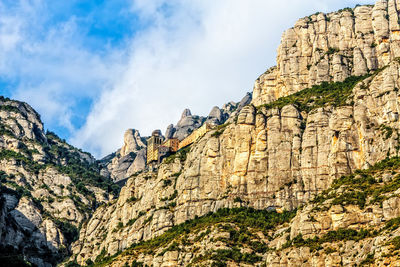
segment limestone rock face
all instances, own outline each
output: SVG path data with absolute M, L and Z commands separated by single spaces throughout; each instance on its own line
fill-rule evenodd
M 174 127 L 169 130 L 173 132 L 172 137 L 172 138 L 176 138 L 180 140 L 182 140 L 186 137 L 196 129 L 200 127 L 204 121 L 204 117 L 199 116 L 195 115 L 192 115 L 190 110 L 189 109 L 185 109 L 182 114 L 180 119 Z
M 176 129 L 175 129 L 173 124 L 170 124 L 167 128 L 166 133 L 165 131 L 165 135 L 166 139 L 170 139 L 173 138 L 174 132 L 175 134 Z
M 241 203 L 257 209 L 290 210 L 306 203 L 316 195 L 329 187 L 333 180 L 356 170 L 366 168 L 387 157 L 397 155 L 400 125 L 398 118 L 399 109 L 400 63 L 394 60 L 386 68 L 356 85 L 347 105 L 335 107 L 331 105 L 314 109 L 307 113 L 290 104 L 280 108 L 257 108 L 252 105 L 247 105 L 239 112 L 237 119 L 222 128 L 222 133 L 218 134 L 213 130 L 191 146 L 189 153 L 181 160 L 179 154 L 172 163 L 163 163 L 156 172 L 146 172 L 129 179 L 117 202 L 96 212 L 86 228 L 82 230 L 80 240 L 74 246 L 74 252 L 81 263 L 88 258 L 94 259 L 103 248 L 111 254 L 128 247 L 133 243 L 156 236 L 172 226 L 219 209 L 223 207 L 234 207 Z M 94 250 L 84 241 L 92 239 L 101 244 L 99 249 Z M 385 202 L 384 207 L 394 207 L 397 202 Z M 124 228 L 117 228 L 120 221 Z
M 374 6 L 359 6 L 353 9 L 345 9 L 341 11 L 327 14 L 319 13 L 300 19 L 294 26 L 283 33 L 277 56 L 277 65 L 271 68 L 256 80 L 253 92 L 253 104 L 257 106 L 273 101 L 280 97 L 294 93 L 300 90 L 325 81 L 341 81 L 350 76 L 363 75 L 386 65 L 394 59 L 400 56 L 400 29 L 398 17 L 399 5 L 398 0 L 378 0 Z
M 139 132 L 133 129 L 129 129 L 125 132 L 124 137 L 124 144 L 122 147 L 120 152 L 122 157 L 123 157 L 130 153 L 131 152 L 135 152 L 146 146 L 146 145 L 141 138 Z
M 104 175 L 108 175 L 112 179 L 115 181 L 119 181 L 125 179 L 129 177 L 133 174 L 137 172 L 142 171 L 146 166 L 146 149 L 147 145 L 145 139 L 141 137 L 139 131 L 132 129 L 127 129 L 124 135 L 124 143 L 121 149 L 116 152 L 112 154 L 107 156 L 101 160 L 102 165 L 104 166 L 103 171 Z
M 75 237 L 66 232 L 66 228 L 72 229 L 88 218 L 91 211 L 99 203 L 104 203 L 108 201 L 108 193 L 94 183 L 90 184 L 89 179 L 77 186 L 78 182 L 83 182 L 72 169 L 86 170 L 87 175 L 98 175 L 98 167 L 94 158 L 89 154 L 70 146 L 51 132 L 44 133 L 43 126 L 39 116 L 30 106 L 25 103 L 14 101 L 1 97 L 0 102 L 0 212 L 0 254 L 7 253 L 21 255 L 30 262 L 38 266 L 53 266 L 69 253 L 69 247 Z
M 214 107 L 213 107 L 210 113 L 207 118 L 207 122 L 217 125 L 222 124 L 226 119 L 226 118 L 221 110 L 216 106 Z

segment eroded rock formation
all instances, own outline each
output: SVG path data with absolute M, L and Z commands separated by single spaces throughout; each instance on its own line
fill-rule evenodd
M 110 205 L 101 207 L 83 228 L 79 239 L 73 247 L 79 263 L 90 258 L 94 260 L 101 251 L 111 255 L 128 247 L 134 243 L 155 237 L 175 225 L 224 207 L 234 207 L 240 204 L 258 209 L 283 210 L 292 210 L 306 203 L 328 188 L 335 179 L 359 169 L 367 168 L 379 161 L 398 154 L 399 107 L 399 78 L 400 66 L 397 58 L 400 51 L 398 47 L 398 1 L 378 1 L 375 6 L 362 6 L 328 14 L 319 13 L 298 21 L 295 26 L 284 33 L 278 52 L 277 66 L 270 69 L 257 80 L 254 87 L 252 104 L 244 106 L 239 112 L 232 112 L 225 125 L 210 132 L 188 149 L 163 162 L 156 172 L 145 172 L 129 179 L 118 200 Z M 264 105 L 308 87 L 327 81 L 340 82 L 351 76 L 365 75 L 370 74 L 357 82 L 347 98 L 339 101 L 331 100 L 317 104 L 307 100 L 307 109 L 302 109 L 293 101 L 281 106 Z M 287 253 L 293 253 L 294 264 L 311 255 L 292 249 Z M 315 266 L 324 261 L 334 265 L 337 259 L 326 257 L 309 264 Z M 271 253 L 268 264 L 287 265 L 291 260 L 278 262 Z M 99 245 L 95 250 L 84 240 L 90 240 Z M 216 109 L 211 118 L 220 118 L 219 113 Z M 164 266 L 163 260 L 158 259 L 159 266 Z M 309 97 L 317 99 L 317 94 Z

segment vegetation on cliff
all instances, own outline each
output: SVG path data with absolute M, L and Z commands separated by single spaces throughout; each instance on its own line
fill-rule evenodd
M 315 85 L 309 88 L 304 89 L 288 96 L 282 97 L 271 103 L 262 105 L 258 108 L 264 107 L 268 109 L 274 108 L 278 108 L 280 109 L 287 105 L 292 104 L 298 107 L 302 111 L 308 112 L 316 108 L 323 107 L 329 104 L 336 107 L 350 104 L 348 101 L 354 87 L 357 83 L 372 75 L 368 74 L 361 76 L 351 76 L 346 79 L 342 82 L 323 82 L 319 85 Z
M 327 200 L 332 199 L 331 205 L 343 204 L 344 205 L 358 205 L 361 209 L 368 205 L 379 203 L 381 205 L 384 200 L 391 196 L 391 193 L 400 188 L 400 174 L 397 173 L 400 169 L 400 157 L 391 157 L 393 158 L 388 158 L 375 164 L 368 169 L 364 170 L 357 170 L 352 174 L 345 176 L 343 176 L 333 181 L 331 188 L 314 198 L 311 202 L 314 203 L 323 203 Z M 382 176 L 384 175 L 388 177 L 389 181 L 383 181 Z M 340 187 L 342 193 L 337 192 Z
M 91 266 L 107 266 L 119 256 L 123 257 L 128 256 L 134 258 L 141 253 L 153 253 L 159 249 L 165 247 L 160 253 L 160 255 L 173 250 L 180 250 L 199 242 L 204 238 L 209 235 L 213 226 L 218 226 L 222 230 L 229 233 L 230 238 L 227 239 L 222 237 L 223 241 L 228 242 L 231 249 L 221 249 L 209 251 L 194 259 L 193 263 L 198 263 L 211 260 L 220 266 L 225 266 L 227 261 L 231 261 L 247 263 L 253 263 L 258 262 L 262 259 L 258 254 L 265 253 L 268 249 L 266 243 L 257 239 L 256 232 L 261 232 L 267 239 L 271 239 L 271 230 L 282 224 L 287 223 L 294 217 L 296 211 L 278 213 L 274 211 L 257 210 L 250 208 L 237 208 L 229 209 L 225 208 L 219 210 L 215 213 L 211 213 L 204 216 L 193 219 L 173 227 L 163 234 L 150 240 L 141 242 L 133 245 L 125 251 L 112 256 L 106 256 L 105 251 L 98 257 L 94 263 L 90 261 L 86 262 Z M 257 254 L 240 252 L 243 247 L 248 247 Z M 196 236 L 192 239 L 187 237 L 192 234 Z M 72 267 L 76 263 L 70 263 Z

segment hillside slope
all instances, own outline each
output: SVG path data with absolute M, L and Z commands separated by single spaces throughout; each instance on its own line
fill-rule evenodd
M 0 102 L 0 245 L 0 262 L 7 265 L 16 262 L 21 265 L 24 261 L 40 266 L 53 266 L 69 254 L 71 243 L 77 239 L 81 223 L 88 219 L 93 211 L 100 203 L 104 203 L 117 194 L 119 189 L 107 179 L 101 176 L 95 159 L 89 154 L 70 146 L 51 132 L 45 133 L 39 116 L 28 104 L 1 97 Z
M 96 258 L 94 266 L 269 266 L 398 266 L 400 262 L 400 194 L 400 157 L 392 157 L 384 160 L 365 170 L 358 170 L 353 174 L 334 180 L 332 186 L 307 204 L 296 211 L 279 213 L 272 211 L 264 211 L 245 208 L 221 209 L 217 211 L 173 227 L 165 233 L 153 239 L 135 244 L 123 252 L 110 257 L 105 257 L 105 251 Z

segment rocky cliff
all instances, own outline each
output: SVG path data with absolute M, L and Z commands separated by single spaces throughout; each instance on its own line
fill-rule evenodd
M 1 97 L 0 102 L 0 204 L 0 262 L 5 265 L 15 263 L 20 264 L 30 263 L 39 266 L 53 266 L 69 254 L 71 243 L 76 240 L 81 223 L 89 218 L 94 209 L 100 204 L 106 202 L 119 192 L 107 179 L 99 175 L 99 169 L 94 158 L 89 154 L 70 146 L 51 132 L 45 133 L 40 117 L 30 106 L 25 103 L 14 101 Z
M 284 32 L 278 51 L 276 66 L 271 68 L 257 79 L 254 89 L 253 102 L 256 106 L 275 100 L 280 97 L 294 93 L 300 90 L 325 81 L 341 81 L 350 76 L 359 76 L 387 65 L 391 61 L 400 56 L 400 41 L 399 8 L 400 2 L 396 0 L 378 0 L 375 5 L 367 6 L 359 6 L 353 9 L 348 8 L 329 14 L 317 13 L 299 20 L 294 27 Z
M 119 199 L 98 209 L 90 220 L 82 229 L 79 239 L 72 248 L 78 262 L 95 261 L 97 256 L 112 255 L 144 240 L 152 240 L 174 226 L 184 222 L 220 209 L 243 206 L 277 211 L 292 210 L 304 205 L 329 188 L 334 180 L 360 169 L 365 169 L 386 158 L 398 155 L 399 147 L 399 75 L 400 71 L 398 39 L 398 1 L 387 1 L 379 1 L 373 6 L 361 6 L 328 14 L 319 13 L 299 20 L 293 28 L 284 33 L 278 52 L 277 66 L 269 70 L 258 79 L 254 87 L 252 104 L 244 107 L 191 146 L 164 160 L 158 169 L 131 177 L 121 192 Z M 282 265 L 301 265 L 301 261 L 313 266 L 325 263 L 335 265 L 340 257 L 333 260 L 326 252 L 309 262 L 311 254 L 299 246 L 291 246 L 296 236 L 294 231 L 289 237 L 285 255 L 269 253 L 264 259 L 264 263 Z M 195 254 L 180 254 L 176 246 L 165 259 L 143 254 L 142 261 L 159 266 L 173 266 L 169 257 L 174 257 L 182 266 L 192 262 Z M 333 216 L 339 225 L 350 228 L 344 211 Z M 364 254 L 347 261 L 349 265 L 368 256 Z M 366 210 L 360 210 L 352 215 L 360 217 Z M 323 229 L 329 231 L 339 229 L 330 225 Z M 386 220 L 380 214 L 372 220 Z M 280 241 L 276 241 L 270 249 L 277 248 Z M 310 230 L 315 236 L 320 232 Z M 345 253 L 351 253 L 347 246 Z M 299 211 L 295 219 L 302 215 Z
M 100 173 L 104 176 L 109 177 L 116 182 L 127 179 L 133 175 L 146 169 L 146 152 L 147 146 L 145 137 L 141 137 L 139 131 L 134 129 L 127 129 L 124 135 L 124 143 L 121 149 L 103 158 L 100 162 L 102 168 Z M 251 102 L 252 98 L 252 93 L 247 93 L 240 102 L 234 102 L 232 101 L 224 105 L 220 108 L 216 106 L 212 108 L 212 109 L 207 117 L 193 115 L 189 109 L 185 109 L 176 125 L 170 124 L 165 131 L 165 139 L 175 138 L 181 140 L 182 140 L 191 134 L 195 130 L 202 126 L 204 122 L 213 125 L 220 125 L 225 123 L 229 118 L 237 115 L 240 110 Z
M 399 230 L 400 220 L 399 192 L 400 188 L 400 157 L 396 157 L 379 162 L 368 169 L 334 180 L 332 186 L 307 204 L 296 211 L 278 213 L 274 211 L 256 210 L 249 208 L 220 209 L 217 211 L 173 227 L 164 233 L 147 241 L 135 244 L 111 257 L 104 257 L 108 254 L 104 249 L 98 257 L 96 266 L 301 266 L 398 266 L 400 262 L 399 252 L 400 248 Z M 244 202 L 235 206 L 247 206 Z
M 114 181 L 119 181 L 127 178 L 136 173 L 145 169 L 146 165 L 146 148 L 147 146 L 145 138 L 141 138 L 139 131 L 133 129 L 129 129 L 125 131 L 124 138 L 124 143 L 121 149 L 116 152 L 112 154 L 107 156 L 100 161 L 103 168 L 102 168 L 101 172 L 103 176 L 110 177 Z

